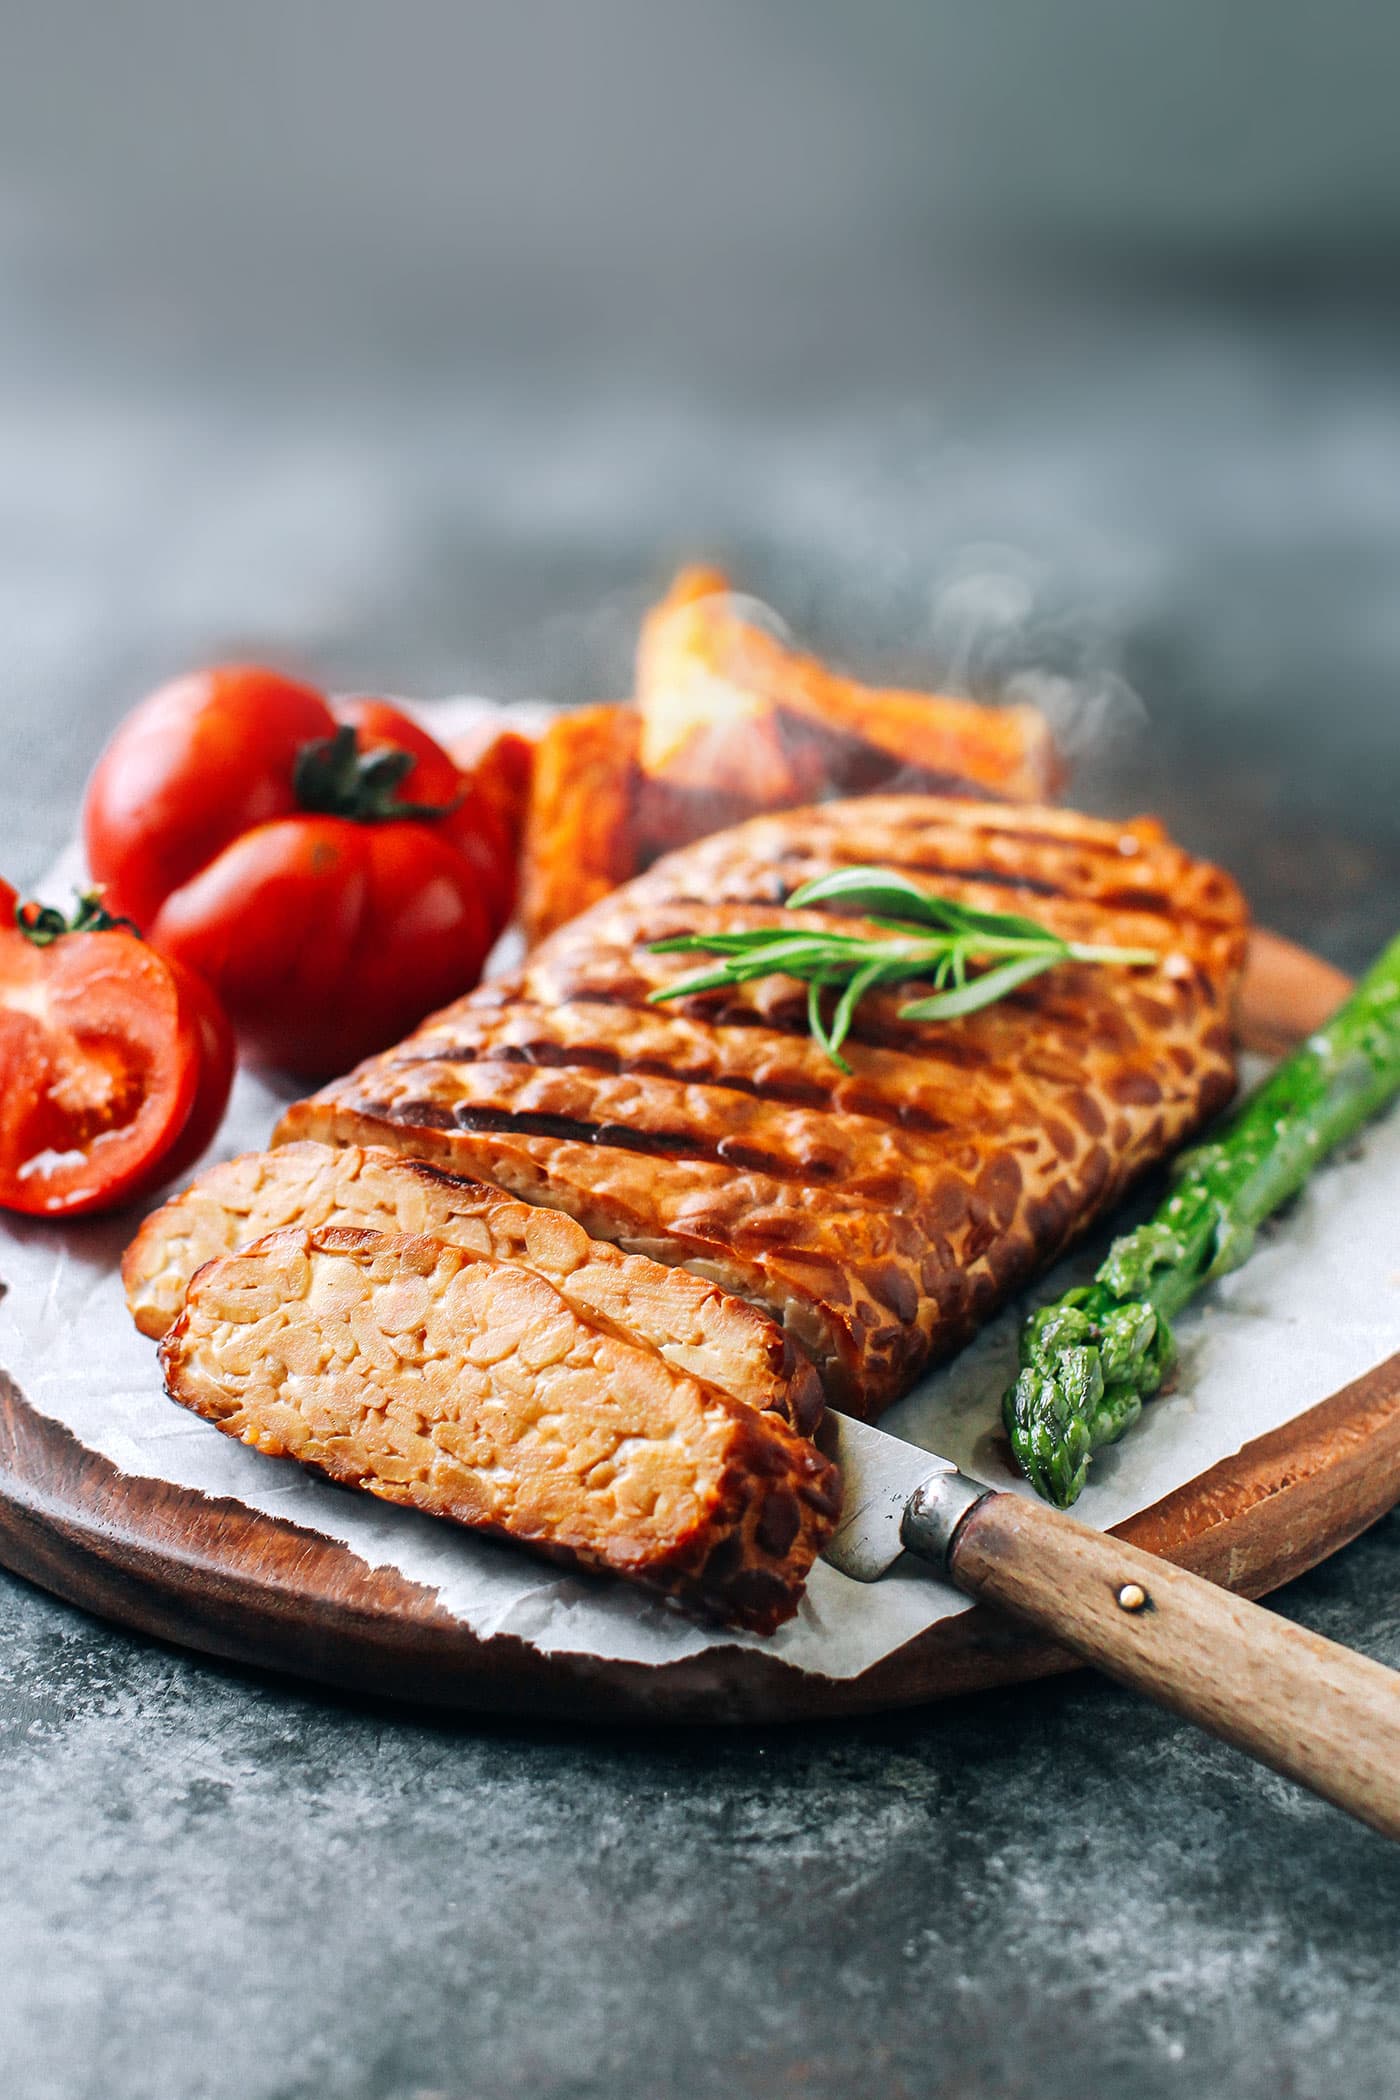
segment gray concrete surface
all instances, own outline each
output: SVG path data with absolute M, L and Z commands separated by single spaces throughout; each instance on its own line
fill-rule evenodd
M 582 696 L 622 690 L 636 613 L 680 554 L 715 553 L 818 642 L 871 669 L 1032 682 L 1082 744 L 1081 794 L 1101 807 L 1160 807 L 1187 841 L 1231 863 L 1270 920 L 1353 966 L 1400 920 L 1400 401 L 1395 318 L 1296 296 L 1250 305 L 1189 290 L 1050 303 L 888 287 L 894 327 L 852 359 L 856 330 L 797 312 L 778 336 L 671 346 L 667 354 L 406 362 L 228 358 L 145 311 L 69 308 L 14 267 L 0 358 L 0 820 L 5 874 L 31 878 L 70 829 L 82 776 L 107 726 L 157 676 L 212 655 L 264 654 L 347 687 Z M 1400 1854 L 1192 1731 L 1098 1682 L 1065 1683 L 899 1718 L 786 1732 L 658 1735 L 460 1722 L 337 1699 L 125 1637 L 0 1576 L 0 2092 L 9 2100 L 584 2100 L 957 2095 L 1052 2100 L 1388 2100 L 1400 2087 Z M 1392 1518 L 1280 1601 L 1305 1622 L 1400 1666 L 1400 1520 Z

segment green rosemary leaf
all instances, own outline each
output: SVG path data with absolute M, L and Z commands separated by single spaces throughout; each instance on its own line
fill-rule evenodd
M 903 1020 L 943 1020 L 961 1017 L 981 1010 L 995 1003 L 1022 984 L 1045 972 L 1063 959 L 1059 952 L 1051 952 L 1014 959 L 970 979 L 962 978 L 956 988 L 904 1006 L 898 1016 Z
M 950 925 L 957 932 L 1000 939 L 1031 939 L 1041 941 L 1057 939 L 1042 924 L 1018 914 L 1004 914 L 979 910 L 945 899 Z
M 867 992 L 876 986 L 888 967 L 877 961 L 871 963 L 852 977 L 843 992 L 834 1012 L 827 1053 L 846 1070 L 850 1069 L 839 1054 L 853 1021 L 856 1007 Z
M 900 933 L 931 927 L 954 933 L 977 933 L 999 938 L 1046 939 L 1047 929 L 1022 915 L 981 911 L 953 899 L 932 894 L 898 872 L 866 866 L 851 866 L 804 884 L 787 899 L 789 909 L 836 903 L 863 908 L 863 914 Z
M 788 908 L 795 909 L 836 902 L 871 905 L 873 913 L 896 918 L 907 924 L 944 926 L 942 913 L 947 901 L 936 897 L 899 873 L 866 866 L 851 866 L 815 879 L 799 887 L 786 899 Z
M 725 987 L 740 981 L 730 963 L 721 963 L 711 970 L 697 972 L 670 985 L 658 989 L 648 994 L 648 1003 L 657 1004 Z
M 831 1061 L 844 1071 L 849 1072 L 849 1066 L 841 1056 L 825 1026 L 821 1008 L 821 997 L 825 982 L 820 978 L 812 978 L 808 988 L 807 1010 L 809 1031 Z
M 1097 965 L 1119 965 L 1139 967 L 1158 962 L 1162 959 L 1157 951 L 1140 948 L 1127 948 L 1071 942 L 1064 944 L 1065 958 Z
M 807 933 L 800 935 L 785 934 L 783 940 L 756 944 L 751 952 L 733 946 L 733 937 L 726 941 L 727 960 L 713 970 L 698 972 L 649 994 L 649 1003 L 661 1003 L 730 984 L 744 983 L 769 974 L 786 974 L 808 979 L 814 971 L 834 971 L 833 982 L 843 979 L 848 968 L 858 967 L 866 958 L 868 945 L 858 936 L 830 936 Z M 713 950 L 721 937 L 686 937 L 687 950 Z M 677 941 L 668 942 L 666 952 L 681 952 Z M 918 974 L 903 966 L 900 975 Z
M 793 940 L 791 928 L 784 926 L 773 926 L 747 929 L 736 933 L 690 934 L 667 937 L 650 944 L 650 952 L 658 954 L 702 952 L 744 954 L 758 947 Z

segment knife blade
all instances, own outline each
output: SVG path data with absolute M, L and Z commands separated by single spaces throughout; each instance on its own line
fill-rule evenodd
M 929 1498 L 923 1493 L 953 1479 L 964 1480 L 953 1463 L 828 1407 L 819 1438 L 823 1449 L 840 1467 L 843 1485 L 842 1513 L 838 1527 L 822 1556 L 842 1573 L 865 1584 L 879 1579 L 908 1548 L 903 1529 L 911 1508 L 923 1508 Z
M 954 1463 L 828 1408 L 818 1441 L 843 1472 L 842 1518 L 823 1558 L 862 1584 L 880 1579 L 907 1551 L 928 1562 L 966 1593 L 1000 1607 L 1110 1675 L 1237 1746 L 1392 1838 L 1400 1839 L 1400 1676 L 1202 1579 L 1027 1497 L 992 1489 L 962 1474 Z

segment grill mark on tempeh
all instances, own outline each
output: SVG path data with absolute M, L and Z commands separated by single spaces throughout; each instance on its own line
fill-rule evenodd
M 704 1062 L 693 1067 L 694 1079 L 812 1108 L 848 1109 L 851 1081 L 843 1081 L 812 1040 L 807 1027 L 805 991 L 782 994 L 775 979 L 761 1008 L 739 989 L 705 994 L 663 1005 L 650 1005 L 647 993 L 684 969 L 689 959 L 676 959 L 664 968 L 658 959 L 602 948 L 584 958 L 585 975 L 566 967 L 567 956 L 529 967 L 521 978 L 484 986 L 473 1002 L 427 1024 L 399 1050 L 386 1053 L 384 1063 L 393 1068 L 454 1055 L 468 1028 L 477 1042 L 495 1047 L 515 1017 L 528 1016 L 542 1043 L 558 1042 L 557 1030 L 570 1010 L 602 1009 L 622 1029 L 623 1017 L 634 1017 L 638 1030 L 665 1030 L 681 1048 L 658 1064 L 657 1076 L 692 1077 L 687 1052 L 699 1052 Z M 918 1028 L 892 1020 L 893 1007 L 918 993 L 912 986 L 891 997 L 868 999 L 858 1011 L 852 1039 L 900 1061 L 889 1082 L 906 1089 L 921 1068 L 949 1065 L 960 1074 L 975 1073 L 988 1062 L 977 1042 L 947 1029 Z M 725 1031 L 731 1025 L 752 1038 L 766 1033 L 774 1038 L 771 1061 L 782 1065 L 773 1087 L 753 1086 L 730 1071 L 730 1055 L 742 1060 L 754 1055 L 748 1046 L 726 1046 Z M 601 1045 L 581 1051 L 578 1062 L 600 1070 L 649 1071 L 646 1059 L 611 1062 L 614 1053 Z M 886 1119 L 883 1109 L 863 1105 L 858 1112 Z M 538 1063 L 562 1063 L 545 1048 Z
M 651 1078 L 673 1085 L 736 1093 L 774 1106 L 830 1113 L 837 1112 L 907 1130 L 933 1135 L 956 1127 L 949 1118 L 937 1116 L 913 1103 L 889 1101 L 867 1088 L 856 1100 L 854 1087 L 847 1090 L 850 1098 L 838 1102 L 832 1088 L 799 1078 L 761 1081 L 749 1075 L 702 1065 L 680 1066 L 655 1056 L 627 1056 L 603 1046 L 562 1042 L 538 1036 L 523 1044 L 467 1044 L 458 1039 L 423 1052 L 406 1053 L 392 1062 L 395 1071 L 442 1063 L 482 1065 L 496 1063 L 539 1069 L 595 1072 L 616 1078 Z M 650 1014 L 656 1010 L 628 1007 L 622 1010 Z
M 976 1127 L 1034 1107 L 1051 1081 L 1058 1093 L 1084 1075 L 1055 1062 L 1054 1010 L 1044 1002 L 1020 1010 L 1037 1013 L 1045 1027 L 1045 1040 L 1011 1078 L 999 1071 L 985 1044 L 948 1030 L 923 1030 L 919 1051 L 962 1043 L 976 1052 L 945 1069 L 939 1056 L 867 1047 L 852 1076 L 839 1073 L 805 1032 L 805 1001 L 798 995 L 785 1001 L 786 1030 L 764 1024 L 774 1018 L 771 1008 L 744 1012 L 750 1028 L 723 1028 L 712 1018 L 718 993 L 662 1008 L 637 1005 L 629 986 L 614 1007 L 592 997 L 549 1005 L 527 998 L 510 998 L 497 1005 L 465 1008 L 426 1029 L 381 1065 L 397 1075 L 430 1064 L 509 1064 L 522 1071 L 596 1072 L 603 1078 L 656 1079 L 665 1085 L 717 1089 L 780 1108 L 841 1117 L 929 1135 Z M 1117 1048 L 1106 1018 L 1104 1050 Z
M 662 883 L 668 902 L 682 892 L 698 901 L 772 904 L 817 870 L 873 861 L 915 875 L 1037 897 L 1176 918 L 1184 908 L 1176 892 L 1180 877 L 1192 878 L 1191 915 L 1231 925 L 1239 900 L 1228 880 L 1171 846 L 1153 845 L 1128 826 L 1110 827 L 1105 835 L 1028 833 L 991 825 L 922 826 L 904 835 L 884 815 L 893 805 L 879 802 L 880 822 L 866 834 L 857 826 L 831 827 L 826 804 L 804 813 L 812 821 L 794 843 L 767 818 L 746 829 L 773 840 L 772 850 L 748 855 L 727 854 L 715 839 L 659 863 L 629 894 L 650 901 Z M 755 874 L 760 868 L 765 889 L 741 894 L 724 886 L 733 874 Z M 1024 864 L 1027 843 L 1041 848 L 1034 868 Z
M 898 872 L 914 875 L 926 874 L 992 888 L 1030 898 L 1080 899 L 1072 884 L 1014 876 L 997 870 L 947 866 L 940 863 L 912 859 L 890 860 L 883 864 Z M 1095 895 L 1094 901 L 1108 907 L 1174 921 L 1180 916 L 1175 903 L 1160 891 L 1124 886 Z M 726 894 L 722 900 L 676 890 L 670 901 L 679 906 L 707 906 L 719 901 L 739 908 L 766 909 L 781 899 L 772 894 Z M 799 875 L 789 883 L 783 880 L 780 887 L 789 894 L 800 886 L 806 875 Z M 862 865 L 857 861 L 837 860 L 837 866 Z M 849 928 L 852 915 L 846 915 L 842 926 Z
M 1068 1077 L 1032 1072 L 1004 1089 L 1002 1100 L 968 1101 L 961 1118 L 920 1116 L 904 1089 L 883 1096 L 878 1077 L 848 1081 L 849 1107 L 833 1109 L 829 1096 L 816 1110 L 662 1072 L 598 1069 L 566 1062 L 533 1063 L 501 1056 L 492 1042 L 464 1058 L 451 1038 L 439 1038 L 429 1061 L 390 1061 L 382 1068 L 389 1083 L 371 1105 L 398 1120 L 479 1132 L 506 1130 L 676 1159 L 704 1160 L 816 1189 L 838 1184 L 856 1204 L 897 1204 L 914 1216 L 946 1169 L 950 1152 L 985 1144 L 1008 1126 L 1025 1130 L 1031 1158 L 1048 1152 L 1057 1118 L 1084 1116 L 1081 1075 L 1072 1069 Z M 1120 1112 L 1171 1113 L 1195 1091 L 1190 1076 L 1126 1062 L 1107 1076 L 1108 1093 Z M 865 1115 L 866 1108 L 884 1108 L 884 1116 Z
M 594 1123 L 562 1114 L 461 1104 L 447 1112 L 430 1099 L 407 1099 L 391 1103 L 367 1101 L 365 1113 L 386 1116 L 399 1123 L 476 1133 L 511 1133 L 552 1138 L 630 1152 L 660 1159 L 690 1159 L 759 1172 L 771 1178 L 810 1187 L 834 1180 L 841 1170 L 838 1163 L 797 1162 L 730 1136 L 707 1143 L 684 1131 L 645 1131 L 619 1123 Z
M 1072 882 L 1029 877 L 986 866 L 954 865 L 923 858 L 890 856 L 882 864 L 897 872 L 990 889 L 1024 898 L 1085 902 L 1084 891 Z M 671 892 L 667 902 L 677 906 L 708 907 L 718 903 L 739 908 L 766 909 L 782 902 L 808 878 L 804 867 L 795 868 L 790 876 L 782 874 L 780 864 L 774 864 L 772 884 L 766 892 L 726 892 L 720 897 L 677 889 Z M 1092 903 L 1107 910 L 1117 910 L 1175 922 L 1181 917 L 1176 901 L 1160 890 L 1125 883 L 1093 894 Z M 830 858 L 835 866 L 863 865 L 858 859 L 833 854 Z M 839 923 L 848 929 L 853 915 L 844 915 Z
M 628 1125 L 600 1123 L 558 1114 L 460 1105 L 449 1119 L 455 1127 L 472 1132 L 513 1131 L 528 1135 L 554 1137 L 658 1157 L 709 1159 L 727 1163 L 721 1148 L 700 1145 L 685 1131 L 640 1131 Z M 432 1103 L 407 1101 L 396 1105 L 392 1111 L 400 1120 L 431 1121 L 434 1111 Z
M 679 1266 L 768 1312 L 813 1360 L 831 1396 L 860 1409 L 886 1389 L 870 1387 L 868 1357 L 884 1366 L 885 1385 L 913 1376 L 929 1347 L 927 1307 L 910 1328 L 883 1312 L 869 1318 L 863 1279 L 852 1280 L 825 1247 L 832 1213 L 816 1218 L 804 1192 L 706 1162 L 668 1161 L 664 1173 L 628 1154 L 506 1130 L 497 1136 L 460 1130 L 445 1116 L 426 1123 L 400 1123 L 380 1105 L 348 1095 L 335 1102 L 323 1095 L 290 1107 L 273 1138 L 278 1146 L 308 1138 L 330 1146 L 372 1144 L 461 1173 L 463 1165 L 527 1203 L 564 1210 L 596 1238 L 607 1234 L 622 1251 Z M 870 1209 L 837 1212 L 842 1255 L 880 1270 L 909 1255 L 917 1233 L 908 1221 Z
M 774 841 L 780 853 L 807 850 L 838 855 L 853 848 L 845 842 L 879 835 L 883 865 L 902 840 L 938 838 L 949 842 L 1006 841 L 1022 851 L 1028 848 L 1101 857 L 1109 862 L 1170 857 L 1200 872 L 1215 873 L 1174 845 L 1156 819 L 1107 820 L 1076 811 L 1012 805 L 1000 799 L 970 804 L 966 799 L 882 792 L 863 797 L 817 803 L 806 809 L 761 816 L 727 834 L 714 834 L 673 854 L 674 861 L 706 860 L 740 842 L 748 857 L 773 858 L 768 845 Z
M 1044 897 L 1072 894 L 1068 885 L 985 867 L 954 864 L 909 857 L 886 857 L 880 865 L 905 873 L 935 873 L 950 880 L 1015 890 Z M 762 906 L 774 902 L 772 895 L 734 896 L 726 895 L 722 902 Z M 679 888 L 671 893 L 671 901 L 677 904 L 715 902 L 714 898 L 687 894 Z M 832 858 L 838 866 L 862 865 L 834 854 Z M 775 882 L 778 878 L 779 864 L 775 864 Z M 800 882 L 793 882 L 792 888 L 800 887 Z

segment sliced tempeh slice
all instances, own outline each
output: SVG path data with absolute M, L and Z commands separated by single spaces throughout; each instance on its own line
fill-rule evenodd
M 710 1282 L 589 1238 L 581 1226 L 563 1212 L 522 1203 L 501 1191 L 373 1147 L 331 1147 L 307 1141 L 216 1165 L 147 1219 L 128 1249 L 122 1267 L 128 1303 L 139 1331 L 159 1340 L 179 1314 L 191 1276 L 206 1262 L 285 1225 L 341 1225 L 428 1236 L 533 1270 L 555 1286 L 576 1313 L 636 1343 L 657 1349 L 674 1368 L 690 1373 L 749 1405 L 781 1414 L 805 1435 L 817 1428 L 824 1400 L 813 1365 L 770 1317 Z
M 191 1282 L 183 1312 L 160 1347 L 170 1397 L 271 1456 L 287 1456 L 368 1493 L 532 1546 L 554 1558 L 626 1576 L 662 1593 L 692 1614 L 766 1633 L 795 1613 L 811 1563 L 831 1534 L 840 1504 L 837 1470 L 802 1436 L 583 1318 L 538 1274 L 432 1239 L 329 1226 L 283 1229 L 204 1266 Z

